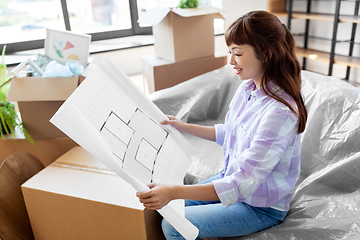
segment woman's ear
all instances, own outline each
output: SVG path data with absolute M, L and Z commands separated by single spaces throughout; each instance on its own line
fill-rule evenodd
M 271 50 L 266 51 L 268 52 L 264 52 L 264 62 L 268 62 L 272 57 L 273 55 L 273 51 Z

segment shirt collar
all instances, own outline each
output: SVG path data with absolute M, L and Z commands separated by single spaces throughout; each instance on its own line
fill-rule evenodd
M 254 91 L 253 90 L 255 87 L 255 83 L 253 79 L 250 79 L 246 82 L 245 83 L 244 88 L 247 96 L 251 95 L 256 97 L 257 100 L 261 100 L 267 98 L 265 97 L 269 97 L 266 94 L 265 95 L 261 89 L 258 89 Z M 276 92 L 280 90 L 280 87 L 274 84 L 273 81 L 268 82 L 269 90 L 270 90 L 275 93 Z

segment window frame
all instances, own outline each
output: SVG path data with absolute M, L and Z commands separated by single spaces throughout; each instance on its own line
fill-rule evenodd
M 91 41 L 94 41 L 110 39 L 124 37 L 136 35 L 152 35 L 152 27 L 140 27 L 138 21 L 138 17 L 137 0 L 129 0 L 130 15 L 132 27 L 131 29 L 120 30 L 108 31 L 93 33 L 89 33 L 92 37 Z M 36 49 L 44 48 L 44 39 L 40 39 L 38 40 L 26 41 L 10 43 L 0 44 L 0 49 L 3 49 L 3 46 L 6 45 L 6 54 L 14 53 L 20 51 L 24 51 Z M 71 31 L 71 28 L 69 16 L 66 0 L 60 0 L 63 14 L 64 23 L 65 25 L 65 29 Z

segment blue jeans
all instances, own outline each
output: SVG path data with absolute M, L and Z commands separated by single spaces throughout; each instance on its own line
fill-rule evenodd
M 241 236 L 256 232 L 279 224 L 283 221 L 287 214 L 287 212 L 279 211 L 272 208 L 260 207 L 253 207 L 243 202 L 239 202 L 231 206 L 227 209 L 222 205 L 220 201 L 203 201 L 185 200 L 185 217 L 199 229 L 199 235 L 197 239 L 200 240 L 200 237 L 228 237 Z M 162 229 L 167 240 L 174 239 L 185 239 L 164 219 L 162 223 Z M 200 184 L 210 182 L 216 179 L 221 178 L 220 173 L 199 183 Z

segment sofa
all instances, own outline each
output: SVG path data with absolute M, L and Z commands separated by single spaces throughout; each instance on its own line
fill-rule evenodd
M 233 239 L 239 240 L 248 239 L 270 240 L 289 239 L 360 239 L 360 88 L 355 87 L 338 78 L 319 74 L 307 71 L 302 71 L 302 92 L 308 112 L 308 118 L 306 129 L 302 134 L 301 176 L 297 184 L 294 188 L 290 211 L 282 224 L 247 236 L 228 238 L 206 238 L 210 240 Z M 241 82 L 230 65 L 221 68 L 194 78 L 170 88 L 150 94 L 149 98 L 166 114 L 176 116 L 183 121 L 205 125 L 211 125 L 224 121 L 230 100 Z M 213 142 L 185 134 L 185 136 L 194 147 L 195 151 L 192 155 L 192 162 L 185 178 L 185 184 L 192 184 L 220 172 L 223 168 L 222 147 Z

